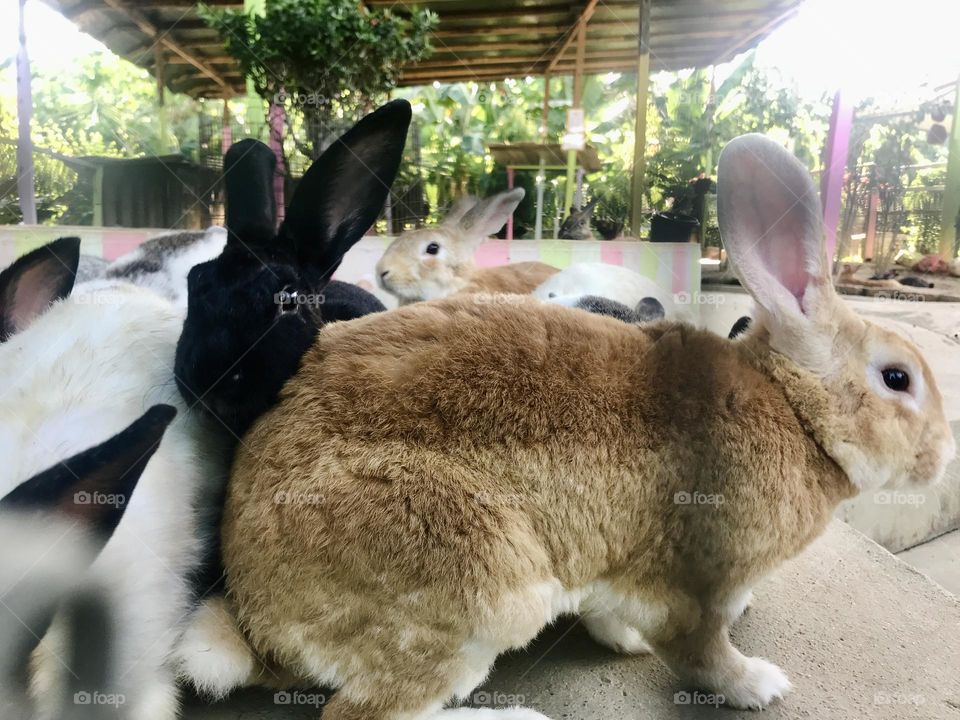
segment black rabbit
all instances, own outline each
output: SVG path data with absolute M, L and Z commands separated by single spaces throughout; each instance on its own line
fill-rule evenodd
M 219 419 L 239 438 L 255 419 L 274 403 L 283 384 L 297 371 L 302 354 L 310 347 L 320 327 L 328 322 L 351 319 L 386 309 L 375 296 L 354 285 L 330 280 L 344 255 L 375 222 L 399 168 L 411 115 L 410 104 L 396 99 L 367 116 L 336 141 L 312 164 L 295 191 L 280 229 L 275 231 L 275 208 L 272 196 L 274 155 L 264 144 L 250 140 L 235 143 L 225 158 L 227 244 L 220 257 L 192 268 L 188 277 L 188 311 L 176 355 L 176 381 L 188 403 Z

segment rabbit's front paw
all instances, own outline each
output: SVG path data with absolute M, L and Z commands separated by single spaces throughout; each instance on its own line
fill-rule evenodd
M 745 658 L 745 665 L 743 671 L 737 679 L 728 686 L 716 688 L 723 696 L 726 704 L 739 709 L 763 709 L 775 699 L 781 698 L 791 690 L 791 683 L 781 669 L 763 658 Z

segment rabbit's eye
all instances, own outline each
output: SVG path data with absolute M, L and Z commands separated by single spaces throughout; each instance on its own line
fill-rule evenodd
M 892 390 L 899 392 L 907 392 L 910 386 L 910 378 L 908 373 L 900 368 L 893 367 L 882 370 L 882 375 L 885 385 Z
M 299 292 L 291 286 L 285 286 L 280 292 L 275 295 L 275 302 L 277 306 L 279 315 L 298 313 L 301 305 Z
M 438 243 L 432 242 L 425 247 L 425 252 L 430 255 L 436 255 L 439 253 L 440 247 Z

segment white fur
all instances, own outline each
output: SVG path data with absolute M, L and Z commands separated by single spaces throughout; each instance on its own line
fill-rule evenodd
M 55 304 L 24 330 L 0 345 L 0 452 L 4 465 L 0 496 L 52 464 L 105 441 L 131 424 L 155 403 L 172 404 L 180 411 L 145 470 L 117 530 L 90 569 L 88 577 L 108 589 L 117 627 L 114 664 L 116 689 L 125 696 L 125 710 L 139 720 L 169 720 L 176 717 L 179 702 L 171 654 L 191 609 L 190 575 L 196 570 L 204 543 L 198 510 L 210 506 L 226 471 L 203 432 L 183 405 L 172 376 L 175 347 L 182 324 L 182 312 L 153 293 L 124 283 L 98 282 L 79 286 L 72 297 Z M 66 652 L 56 620 L 37 652 L 33 690 L 45 718 L 56 715 L 49 703 L 59 697 L 68 673 L 61 660 Z
M 582 296 L 595 295 L 619 302 L 632 309 L 644 298 L 652 297 L 658 300 L 664 308 L 666 319 L 680 319 L 685 315 L 674 301 L 672 295 L 652 280 L 625 267 L 596 262 L 575 264 L 550 277 L 533 291 L 533 295 L 544 301 L 567 305 L 571 305 Z
M 181 677 L 190 682 L 203 696 L 219 699 L 249 682 L 257 669 L 257 662 L 223 597 L 214 597 L 206 601 L 194 610 L 176 650 L 177 664 Z
M 174 303 L 178 308 L 186 309 L 188 296 L 187 285 L 187 275 L 192 267 L 216 258 L 222 253 L 227 241 L 227 232 L 224 227 L 212 226 L 203 233 L 202 238 L 187 246 L 165 256 L 162 270 L 155 273 L 140 273 L 124 278 L 133 284 L 150 289 Z M 108 273 L 122 272 L 125 267 L 143 257 L 143 248 L 136 248 L 113 262 L 108 269 Z

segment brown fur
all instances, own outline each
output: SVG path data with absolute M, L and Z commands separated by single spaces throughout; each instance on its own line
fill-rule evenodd
M 851 285 L 863 287 L 877 288 L 898 289 L 904 287 L 901 283 L 894 279 L 879 280 L 863 279 L 858 278 L 854 275 L 861 265 L 844 264 L 836 282 L 837 285 Z
M 481 292 L 519 294 L 527 294 L 560 269 L 538 262 L 526 262 L 478 269 L 473 261 L 476 248 L 504 224 L 523 196 L 522 188 L 482 200 L 471 208 L 471 199 L 456 204 L 441 225 L 403 233 L 387 248 L 376 269 L 379 285 L 397 297 L 400 305 L 465 293 Z M 432 242 L 440 249 L 435 255 L 424 251 Z
M 246 436 L 236 459 L 224 523 L 224 557 L 238 617 L 256 651 L 277 658 L 294 673 L 341 689 L 323 715 L 325 720 L 443 718 L 441 704 L 480 683 L 497 653 L 528 643 L 555 615 L 581 611 L 592 635 L 616 648 L 637 652 L 651 649 L 686 681 L 721 694 L 735 707 L 762 707 L 789 688 L 785 676 L 765 660 L 744 657 L 731 645 L 726 629 L 744 607 L 750 586 L 821 533 L 837 503 L 877 479 L 936 480 L 954 448 L 930 371 L 911 344 L 858 318 L 836 298 L 825 272 L 812 280 L 802 302 L 811 304 L 810 316 L 779 317 L 794 297 L 781 292 L 737 343 L 684 325 L 664 322 L 641 327 L 527 299 L 493 304 L 478 294 L 436 301 L 325 328 L 277 404 Z M 872 392 L 870 367 L 877 356 L 918 369 L 924 388 L 915 410 L 902 398 Z M 745 264 L 744 276 L 760 300 L 772 297 L 761 266 Z M 712 505 L 682 502 L 693 493 L 716 499 Z M 810 217 L 818 213 L 812 202 L 801 207 Z M 823 253 L 813 238 L 805 249 Z
M 478 292 L 497 293 L 529 294 L 545 280 L 558 272 L 558 268 L 539 262 L 527 262 L 513 263 L 507 265 L 474 269 L 468 277 L 467 284 L 460 292 L 465 293 L 474 293 Z

